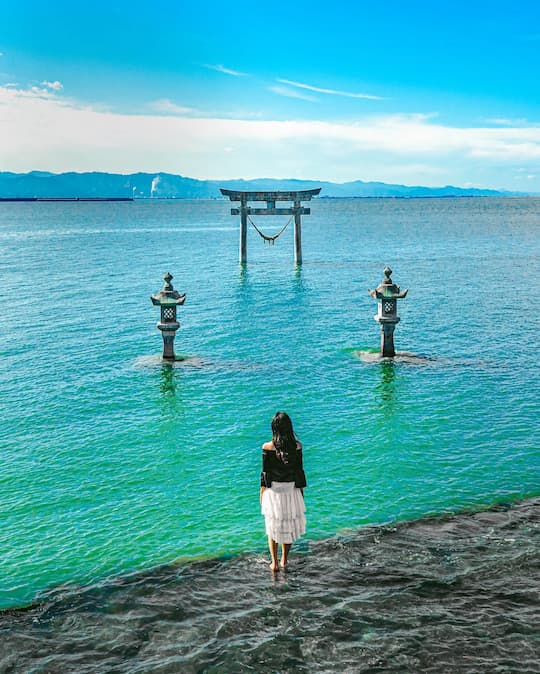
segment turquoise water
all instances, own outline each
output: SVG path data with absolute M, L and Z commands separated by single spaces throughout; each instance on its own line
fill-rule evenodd
M 278 408 L 290 412 L 304 446 L 307 475 L 308 539 L 325 538 L 345 529 L 534 496 L 540 493 L 537 421 L 538 270 L 540 199 L 317 200 L 303 222 L 303 268 L 293 268 L 291 229 L 269 247 L 250 229 L 246 269 L 237 264 L 238 224 L 226 201 L 179 202 L 2 204 L 0 210 L 1 338 L 0 568 L 0 607 L 23 605 L 53 586 L 80 584 L 170 561 L 265 549 L 264 530 L 258 507 L 259 445 L 269 437 L 269 419 Z M 380 327 L 372 320 L 377 306 L 366 290 L 380 284 L 385 264 L 392 266 L 394 282 L 411 291 L 398 305 L 402 319 L 395 334 L 397 349 L 420 356 L 382 363 L 357 355 L 378 348 Z M 173 368 L 160 364 L 161 341 L 149 295 L 161 289 L 163 273 L 172 272 L 176 289 L 187 294 L 175 349 L 190 358 Z M 257 224 L 276 232 L 282 223 L 267 220 Z

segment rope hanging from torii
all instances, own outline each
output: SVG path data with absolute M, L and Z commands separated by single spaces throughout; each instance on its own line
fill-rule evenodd
M 258 233 L 263 239 L 267 243 L 273 245 L 277 239 L 281 236 L 293 219 L 295 215 L 292 215 L 283 228 L 279 232 L 272 236 L 268 235 L 261 231 L 253 221 L 248 214 L 247 218 L 251 224 Z

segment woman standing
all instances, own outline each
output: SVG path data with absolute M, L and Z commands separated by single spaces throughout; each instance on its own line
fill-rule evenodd
M 266 531 L 271 557 L 271 571 L 278 571 L 278 544 L 282 545 L 281 567 L 286 568 L 290 545 L 304 533 L 306 528 L 305 507 L 303 496 L 303 488 L 307 485 L 303 468 L 302 445 L 297 439 L 289 416 L 283 412 L 277 412 L 271 421 L 272 441 L 263 444 L 260 500 L 261 504 L 261 511 L 265 518 Z

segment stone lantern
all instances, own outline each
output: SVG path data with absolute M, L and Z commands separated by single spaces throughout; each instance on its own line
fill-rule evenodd
M 393 283 L 391 277 L 392 271 L 388 266 L 384 270 L 385 278 L 379 286 L 374 290 L 369 290 L 370 295 L 378 300 L 378 313 L 373 317 L 381 326 L 381 357 L 395 357 L 395 350 L 393 336 L 396 324 L 401 320 L 397 313 L 397 300 L 406 297 L 408 290 L 400 291 L 400 287 Z
M 177 306 L 185 304 L 186 294 L 180 295 L 173 287 L 171 283 L 173 277 L 168 271 L 163 278 L 165 282 L 163 289 L 158 292 L 157 295 L 151 295 L 152 304 L 161 307 L 161 315 L 160 320 L 157 324 L 157 328 L 161 331 L 163 340 L 163 358 L 169 360 L 175 360 L 174 345 L 175 335 L 180 326 L 176 316 Z

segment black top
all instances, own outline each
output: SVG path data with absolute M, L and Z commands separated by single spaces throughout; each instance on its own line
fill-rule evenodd
M 262 462 L 262 469 L 260 481 L 261 486 L 271 488 L 271 481 L 282 482 L 295 482 L 295 486 L 302 488 L 306 486 L 306 480 L 303 468 L 302 449 L 298 449 L 293 453 L 291 452 L 289 460 L 287 464 L 283 463 L 279 458 L 275 450 L 271 450 L 263 449 Z

